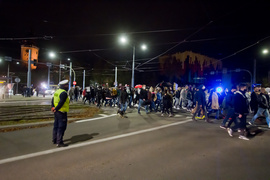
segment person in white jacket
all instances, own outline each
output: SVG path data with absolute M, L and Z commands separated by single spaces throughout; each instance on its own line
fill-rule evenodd
M 215 119 L 217 119 L 218 121 L 219 117 L 219 103 L 218 101 L 219 97 L 218 99 L 217 89 L 215 89 L 215 90 L 212 94 L 211 100 L 212 99 L 211 109 L 208 113 L 208 118 L 211 113 L 216 113 Z

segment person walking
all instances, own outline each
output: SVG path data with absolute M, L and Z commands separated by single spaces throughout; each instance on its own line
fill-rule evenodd
M 225 99 L 224 107 L 222 108 L 226 109 L 227 113 L 225 118 L 222 123 L 221 122 L 220 128 L 225 129 L 230 128 L 230 124 L 231 126 L 232 122 L 235 122 L 235 125 L 237 125 L 235 114 L 234 105 L 234 96 L 237 89 L 236 86 L 232 86 L 231 91 L 229 91 L 224 99 Z M 229 122 L 227 127 L 226 124 L 229 119 L 230 118 L 232 119 Z
M 219 118 L 219 98 L 217 93 L 217 89 L 216 88 L 212 94 L 211 101 L 212 99 L 211 107 L 211 111 L 209 111 L 207 115 L 208 115 L 208 118 L 210 114 L 214 112 L 215 113 L 216 113 L 215 119 L 218 120 Z
M 155 90 L 156 96 L 157 97 L 155 103 L 155 111 L 158 112 L 159 110 L 159 106 L 160 108 L 160 112 L 162 109 L 161 104 L 162 98 L 162 94 L 161 96 L 162 90 L 160 88 L 156 88 Z
M 138 110 L 138 114 L 141 114 L 140 111 L 141 106 L 144 105 L 145 107 L 146 114 L 148 114 L 148 104 L 147 106 L 148 95 L 146 89 L 146 85 L 143 85 L 141 90 L 140 88 L 138 91 L 139 101 Z
M 53 135 L 52 142 L 58 147 L 66 147 L 67 145 L 63 143 L 63 138 L 65 131 L 67 127 L 67 114 L 69 111 L 69 103 L 70 101 L 67 93 L 69 86 L 68 80 L 64 80 L 60 82 L 59 83 L 60 88 L 54 93 L 52 100 L 52 107 L 51 109 L 54 114 L 55 121 L 54 119 Z
M 69 98 L 70 98 L 70 102 L 73 102 L 74 96 L 74 89 L 75 88 L 71 87 L 68 92 Z
M 180 109 L 180 99 L 181 87 L 178 87 L 176 91 L 175 92 L 175 97 L 174 108 Z
M 124 116 L 122 115 L 124 115 L 126 110 L 127 110 L 128 100 L 128 94 L 126 90 L 126 87 L 122 87 L 122 89 L 120 93 L 120 100 L 119 98 L 120 104 L 120 115 Z
M 161 116 L 164 116 L 164 114 L 166 111 L 169 116 L 170 117 L 174 116 L 172 114 L 172 97 L 168 90 L 166 88 L 164 91 L 163 99 L 163 103 L 162 112 Z
M 100 86 L 98 86 L 96 93 L 96 94 L 97 107 L 99 107 L 100 108 L 102 104 L 101 105 L 102 101 L 101 103 L 102 99 L 102 87 Z
M 38 98 L 39 92 L 39 86 L 37 86 L 36 89 L 36 95 Z
M 246 136 L 246 118 L 249 112 L 249 103 L 247 98 L 245 94 L 247 90 L 247 86 L 244 84 L 240 84 L 239 87 L 239 91 L 236 91 L 236 93 L 234 97 L 234 106 L 235 112 L 237 115 L 240 122 L 238 125 L 240 132 L 239 139 L 245 140 L 249 140 Z
M 187 111 L 191 112 L 193 103 L 193 95 L 191 87 L 187 90 L 187 103 L 188 101 L 187 107 Z
M 180 108 L 185 109 L 186 109 L 187 101 L 187 93 L 188 85 L 186 85 L 186 86 L 182 88 L 180 95 Z
M 205 86 L 204 85 L 200 85 L 202 86 L 199 86 L 198 90 L 199 88 L 199 90 L 196 95 L 198 97 L 196 97 L 198 102 L 198 106 L 194 114 L 193 115 L 192 120 L 195 120 L 196 113 L 197 115 L 201 110 L 202 112 L 203 113 L 205 117 L 205 121 L 209 123 L 213 123 L 213 121 L 210 121 L 207 115 L 206 104 L 205 90 Z
M 270 124 L 269 109 L 270 105 L 269 107 L 269 96 L 267 92 L 266 92 L 264 87 L 263 89 L 262 87 L 261 92 L 258 96 L 258 110 L 254 117 L 252 119 L 249 123 L 249 124 L 254 125 L 255 120 L 259 117 L 263 115 L 265 116 L 267 122 L 268 128 L 270 128 Z
M 150 87 L 149 91 L 148 92 L 148 102 L 150 103 L 149 110 L 150 108 L 150 112 L 155 111 L 155 105 L 154 100 L 156 95 L 154 91 L 153 87 Z
M 255 116 L 258 110 L 258 95 L 259 95 L 261 90 L 261 86 L 260 84 L 256 84 L 254 88 L 254 90 L 251 94 L 251 98 L 250 105 L 251 109 L 254 113 Z
M 74 98 L 76 102 L 78 101 L 79 93 L 79 89 L 77 85 L 74 89 Z

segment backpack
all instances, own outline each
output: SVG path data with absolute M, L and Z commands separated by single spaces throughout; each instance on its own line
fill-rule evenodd
M 116 96 L 117 95 L 117 91 L 114 87 L 112 90 L 112 96 Z

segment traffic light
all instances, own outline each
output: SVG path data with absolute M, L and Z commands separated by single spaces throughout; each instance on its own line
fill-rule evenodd
M 37 59 L 34 59 L 33 61 L 33 65 L 36 66 L 37 66 Z

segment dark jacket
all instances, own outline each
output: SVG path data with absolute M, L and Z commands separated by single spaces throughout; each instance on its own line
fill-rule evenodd
M 180 94 L 181 90 L 177 90 L 175 94 L 176 99 L 177 98 L 180 98 Z
M 251 100 L 250 104 L 251 110 L 257 110 L 258 108 L 258 94 L 257 96 L 256 92 L 252 92 L 251 96 Z
M 204 90 L 201 88 L 203 87 L 202 84 L 199 88 L 199 91 L 197 92 L 198 104 L 199 105 L 206 106 L 206 99 Z
M 193 101 L 193 95 L 191 90 L 188 90 L 187 93 L 187 100 Z
M 198 97 L 199 91 L 196 90 L 194 93 L 194 101 L 197 102 L 198 102 Z
M 108 98 L 108 99 L 112 98 L 111 93 L 112 92 L 108 89 L 105 90 L 106 94 L 106 98 Z
M 229 91 L 225 98 L 226 101 L 224 109 L 225 108 L 229 108 L 230 109 L 234 108 L 234 98 L 235 94 L 230 91 L 230 93 Z
M 237 91 L 234 97 L 234 104 L 235 112 L 238 114 L 247 115 L 249 112 L 249 103 L 247 97 L 245 96 L 245 92 L 239 91 Z
M 139 95 L 139 99 L 143 99 L 147 100 L 148 98 L 148 94 L 146 90 L 142 89 L 141 90 Z
M 128 98 L 128 94 L 126 90 L 122 90 L 120 94 L 120 103 L 123 104 L 127 102 Z
M 166 94 L 163 95 L 163 103 L 164 107 L 170 108 L 172 105 L 172 96 L 171 95 L 166 93 Z
M 268 94 L 266 94 L 260 93 L 258 96 L 258 106 L 261 108 L 265 109 L 269 109 L 269 98 Z

